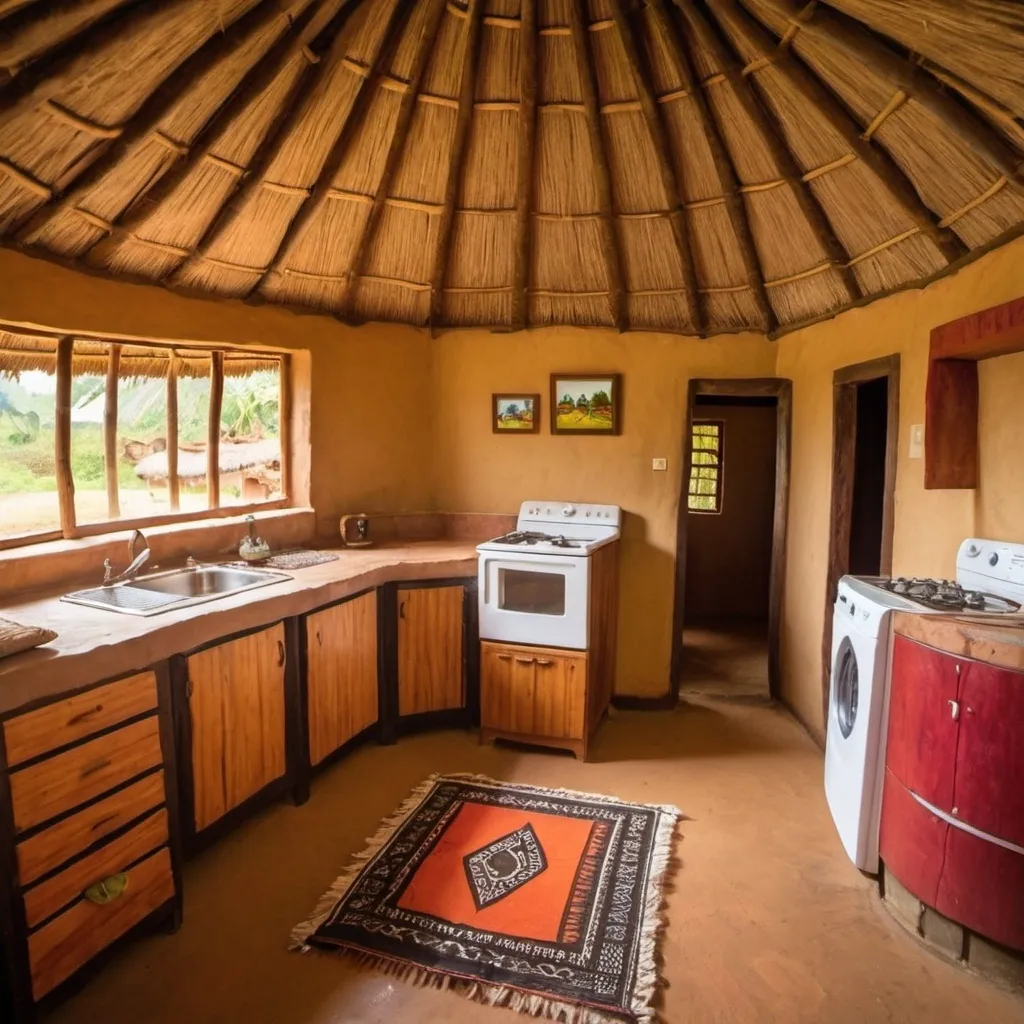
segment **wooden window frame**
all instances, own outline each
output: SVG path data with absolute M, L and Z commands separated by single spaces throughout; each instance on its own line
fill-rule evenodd
M 723 510 L 724 466 L 724 444 L 725 424 L 724 420 L 714 419 L 694 419 L 690 425 L 690 468 L 687 483 L 687 513 L 699 515 L 721 515 Z M 697 450 L 708 451 L 708 449 L 697 449 L 694 444 L 696 435 L 693 429 L 699 426 L 717 426 L 717 460 L 714 466 L 699 465 L 693 461 L 693 455 Z M 692 490 L 695 479 L 694 473 L 702 468 L 714 468 L 718 471 L 715 479 L 714 508 L 710 509 L 693 508 L 689 499 L 696 497 L 711 497 L 711 495 L 702 495 Z
M 23 336 L 50 340 L 55 343 L 55 427 L 54 450 L 60 528 L 0 538 L 0 551 L 58 540 L 73 540 L 133 529 L 227 518 L 288 508 L 294 506 L 294 481 L 292 473 L 291 424 L 294 379 L 291 354 L 284 350 L 213 343 L 184 343 L 146 337 L 110 335 L 87 331 L 48 331 L 0 322 L 0 330 Z M 80 525 L 76 518 L 71 460 L 71 403 L 75 339 L 101 342 L 110 346 L 106 374 L 105 407 L 103 429 L 108 510 L 119 509 L 116 461 L 109 457 L 116 448 L 118 370 L 122 345 L 170 350 L 170 364 L 167 379 L 167 432 L 169 513 L 126 519 L 111 519 Z M 280 399 L 279 404 L 279 432 L 281 455 L 281 497 L 268 501 L 226 506 L 220 505 L 219 448 L 224 379 L 224 355 L 229 352 L 279 360 Z M 179 511 L 180 485 L 177 470 L 178 433 L 177 398 L 177 353 L 191 350 L 211 353 L 211 396 L 208 416 L 207 509 L 187 512 Z

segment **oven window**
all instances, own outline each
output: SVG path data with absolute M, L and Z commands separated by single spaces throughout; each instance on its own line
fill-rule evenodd
M 566 578 L 563 574 L 503 568 L 499 570 L 499 607 L 504 610 L 521 613 L 560 616 L 565 615 L 565 600 Z

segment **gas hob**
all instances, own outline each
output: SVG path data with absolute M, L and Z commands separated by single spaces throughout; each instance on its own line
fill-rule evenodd
M 1013 600 L 979 590 L 969 589 L 954 581 L 925 578 L 912 578 L 898 577 L 870 581 L 885 591 L 902 596 L 925 608 L 938 611 L 963 612 L 978 612 L 988 614 L 1011 614 L 1020 611 L 1020 604 Z
M 478 551 L 502 552 L 511 557 L 539 555 L 543 554 L 573 557 L 587 557 L 595 550 L 619 537 L 620 511 L 618 507 L 577 503 L 526 501 L 521 506 L 516 530 L 485 542 L 478 546 Z

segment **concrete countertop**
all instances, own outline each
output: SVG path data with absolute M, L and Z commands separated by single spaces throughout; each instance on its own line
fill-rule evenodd
M 968 616 L 924 615 L 907 612 L 897 612 L 894 617 L 893 626 L 896 633 L 934 648 L 962 657 L 976 660 L 1012 670 L 1024 672 L 1024 617 L 1020 616 L 973 618 Z
M 476 542 L 461 539 L 388 544 L 364 549 L 339 549 L 337 560 L 289 572 L 291 579 L 256 590 L 149 617 L 127 615 L 58 601 L 60 596 L 75 586 L 35 594 L 25 601 L 4 606 L 2 614 L 21 623 L 53 629 L 59 637 L 46 646 L 0 660 L 0 715 L 57 697 L 96 682 L 153 666 L 171 656 L 231 635 L 314 610 L 352 594 L 387 582 L 475 576 L 477 568 Z

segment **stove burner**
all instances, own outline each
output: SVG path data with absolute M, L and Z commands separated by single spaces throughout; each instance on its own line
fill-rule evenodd
M 1013 601 L 983 592 L 967 590 L 953 581 L 922 578 L 905 578 L 901 577 L 882 581 L 881 585 L 883 589 L 908 598 L 933 609 L 957 611 L 963 610 L 1007 613 L 1019 611 L 1020 605 Z
M 493 543 L 512 545 L 532 545 L 540 543 L 545 543 L 557 548 L 575 548 L 580 546 L 580 542 L 567 538 L 562 535 L 554 535 L 533 531 L 515 531 L 494 539 Z

